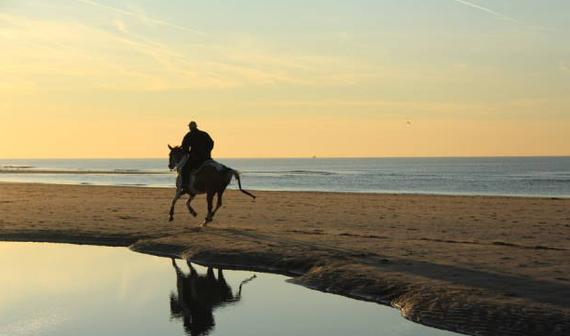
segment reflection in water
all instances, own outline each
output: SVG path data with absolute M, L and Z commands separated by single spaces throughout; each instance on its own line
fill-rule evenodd
M 238 302 L 241 297 L 242 286 L 256 277 L 255 275 L 241 282 L 237 294 L 233 294 L 232 289 L 225 280 L 222 269 L 218 269 L 217 279 L 212 267 L 208 267 L 206 275 L 200 275 L 194 268 L 188 260 L 187 263 L 190 270 L 190 274 L 185 274 L 176 263 L 175 259 L 172 259 L 172 264 L 176 272 L 177 278 L 177 294 L 171 293 L 170 300 L 171 317 L 182 319 L 186 333 L 192 336 L 203 335 L 207 335 L 215 324 L 213 313 L 213 309 Z
M 122 335 L 126 336 L 153 335 L 169 336 L 192 335 L 226 335 L 239 336 L 262 335 L 282 336 L 299 335 L 329 336 L 364 335 L 401 336 L 456 336 L 460 335 L 415 324 L 402 318 L 397 309 L 312 290 L 286 282 L 287 277 L 274 274 L 259 274 L 253 283 L 248 283 L 240 294 L 239 287 L 243 280 L 253 275 L 248 271 L 211 270 L 193 264 L 194 271 L 177 259 L 173 269 L 172 260 L 132 252 L 126 248 L 96 247 L 92 246 L 36 243 L 12 243 L 0 242 L 0 336 L 78 336 Z M 229 304 L 227 308 L 217 308 Z M 239 304 L 230 304 L 239 300 Z

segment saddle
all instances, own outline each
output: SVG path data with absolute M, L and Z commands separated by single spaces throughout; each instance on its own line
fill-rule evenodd
M 209 160 L 204 161 L 199 167 L 190 171 L 191 175 L 195 175 L 199 173 L 204 167 L 213 167 L 219 172 L 223 171 L 224 170 L 229 169 L 228 167 L 212 159 L 207 159 Z

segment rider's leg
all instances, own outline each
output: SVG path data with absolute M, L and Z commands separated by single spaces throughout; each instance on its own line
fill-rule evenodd
M 191 170 L 196 167 L 195 156 L 191 152 L 185 165 L 182 170 L 182 186 L 184 189 L 188 189 L 189 187 L 191 174 Z
M 184 168 L 183 167 L 182 174 L 182 189 L 186 190 L 187 189 L 188 189 L 190 173 L 189 174 L 188 164 L 188 162 Z

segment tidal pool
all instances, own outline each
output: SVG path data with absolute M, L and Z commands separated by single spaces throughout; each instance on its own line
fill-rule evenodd
M 245 271 L 223 271 L 188 264 L 183 260 L 174 260 L 137 253 L 121 248 L 39 243 L 18 243 L 0 242 L 0 335 L 60 335 L 306 335 L 392 335 L 397 336 L 412 335 L 433 336 L 458 334 L 418 325 L 402 318 L 396 309 L 312 290 L 286 282 L 286 276 Z

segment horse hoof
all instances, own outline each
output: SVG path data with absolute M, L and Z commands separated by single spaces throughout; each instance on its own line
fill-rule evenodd
M 173 221 L 173 217 L 169 217 L 169 222 L 172 222 Z
M 195 212 L 191 212 L 191 215 L 194 217 L 198 216 L 197 215 L 197 213 Z

